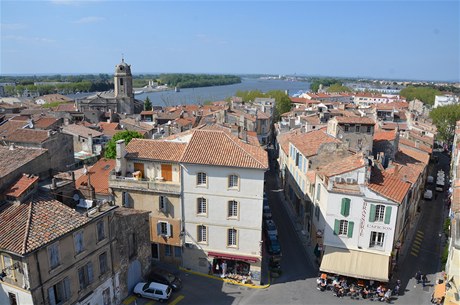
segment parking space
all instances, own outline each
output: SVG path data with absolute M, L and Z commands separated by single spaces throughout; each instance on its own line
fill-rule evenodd
M 158 304 L 162 302 L 145 298 L 137 297 L 133 295 L 131 295 L 122 302 L 123 305 L 149 305 Z M 184 295 L 180 294 L 175 294 L 177 295 L 172 295 L 171 299 L 167 302 L 161 304 L 175 305 L 181 302 L 185 297 Z

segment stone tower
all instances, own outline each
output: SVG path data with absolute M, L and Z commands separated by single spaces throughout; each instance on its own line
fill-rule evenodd
M 127 97 L 130 98 L 134 98 L 131 69 L 129 65 L 124 62 L 124 58 L 122 58 L 122 62 L 117 65 L 115 71 L 114 80 L 115 98 L 123 98 Z

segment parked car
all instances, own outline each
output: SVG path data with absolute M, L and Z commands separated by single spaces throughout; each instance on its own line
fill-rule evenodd
M 169 286 L 160 283 L 152 282 L 141 282 L 136 285 L 134 289 L 134 293 L 137 297 L 141 297 L 146 298 L 157 300 L 161 302 L 167 301 L 171 297 L 172 290 Z
M 428 176 L 427 178 L 427 182 L 428 184 L 432 184 L 434 181 L 434 177 L 432 176 Z
M 424 200 L 425 199 L 431 200 L 433 198 L 433 194 L 432 190 L 425 190 L 424 196 Z
M 267 250 L 269 254 L 274 255 L 280 255 L 281 253 L 281 248 L 277 237 L 273 235 L 269 235 L 268 237 L 267 244 Z
M 166 270 L 160 268 L 154 267 L 148 276 L 148 279 L 151 281 L 167 285 L 171 287 L 174 291 L 178 290 L 183 287 L 182 286 L 182 282 L 180 278 L 171 273 Z
M 273 235 L 277 236 L 278 235 L 277 228 L 274 221 L 271 219 L 267 219 L 265 222 L 265 228 L 268 235 Z

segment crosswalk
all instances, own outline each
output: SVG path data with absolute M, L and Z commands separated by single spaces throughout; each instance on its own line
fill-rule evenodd
M 418 257 L 418 256 L 422 242 L 424 237 L 424 233 L 422 231 L 418 230 L 417 230 L 414 241 L 413 241 L 410 254 L 413 256 Z

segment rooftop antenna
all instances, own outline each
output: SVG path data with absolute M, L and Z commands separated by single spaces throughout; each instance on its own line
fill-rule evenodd
M 124 62 L 124 54 L 122 52 L 122 62 Z

